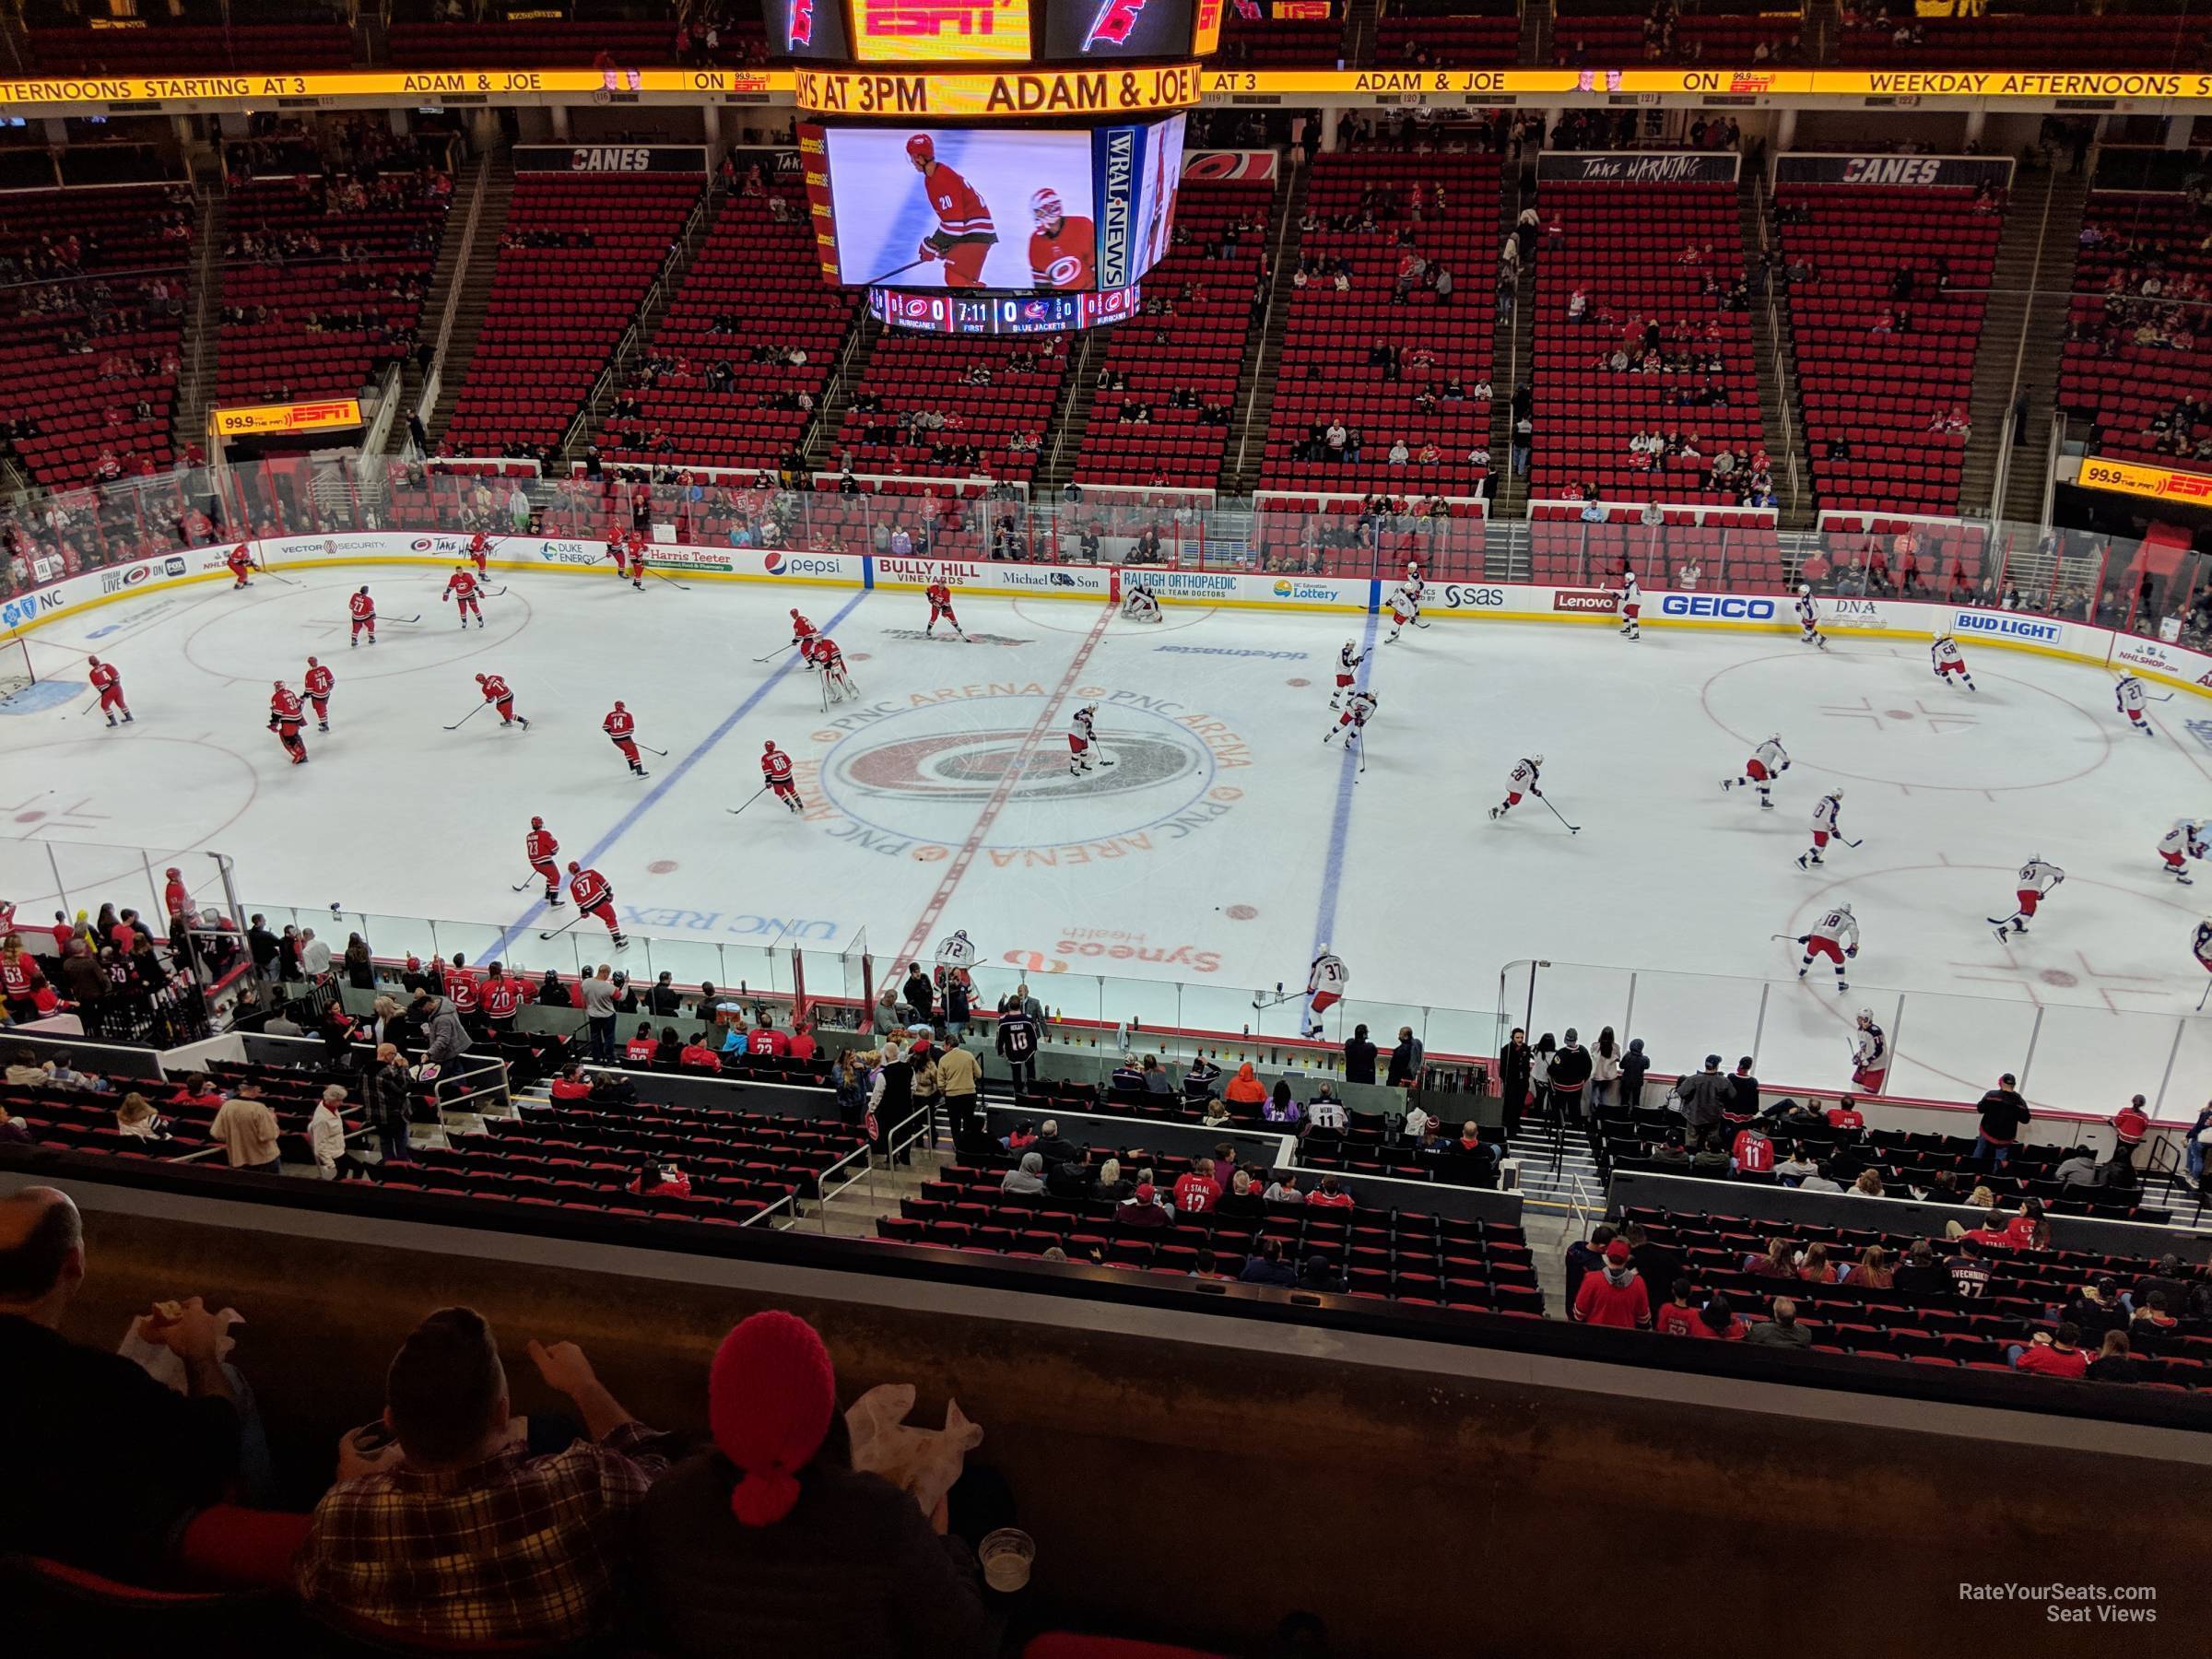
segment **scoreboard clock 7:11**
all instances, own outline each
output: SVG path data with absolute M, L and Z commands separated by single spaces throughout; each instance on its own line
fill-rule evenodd
M 1116 323 L 1136 313 L 1141 299 L 1137 285 L 1116 289 L 1062 293 L 954 296 L 884 288 L 870 289 L 870 312 L 888 326 L 915 331 L 966 335 L 1007 335 L 1060 332 Z

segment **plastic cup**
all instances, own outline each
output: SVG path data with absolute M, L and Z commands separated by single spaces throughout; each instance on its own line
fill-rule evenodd
M 1000 1528 L 984 1535 L 977 1551 L 986 1584 L 995 1592 L 1009 1594 L 1022 1590 L 1028 1583 L 1035 1554 L 1035 1543 L 1030 1535 L 1015 1527 Z

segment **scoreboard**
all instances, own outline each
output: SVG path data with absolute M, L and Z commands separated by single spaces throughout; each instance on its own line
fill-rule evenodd
M 1212 53 L 1218 45 L 1224 0 L 764 0 L 771 57 L 806 62 L 839 62 L 866 65 L 930 66 L 1050 64 L 1077 65 L 1197 57 Z
M 870 313 L 887 326 L 904 330 L 958 335 L 1017 335 L 1069 331 L 1118 323 L 1138 312 L 1140 289 L 1134 284 L 1121 288 L 1074 293 L 952 295 L 886 288 L 869 290 Z

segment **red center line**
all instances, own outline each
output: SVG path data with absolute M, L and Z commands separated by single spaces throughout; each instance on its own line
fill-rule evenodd
M 1043 735 L 1056 724 L 1059 710 L 1115 613 L 1116 606 L 1110 601 L 1075 653 L 1044 708 L 1006 769 L 962 846 L 949 864 L 934 894 L 916 923 L 894 965 L 914 961 L 980 849 L 991 827 L 1024 775 L 1027 761 Z

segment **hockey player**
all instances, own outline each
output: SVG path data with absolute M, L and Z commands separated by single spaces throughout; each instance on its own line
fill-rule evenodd
M 329 699 L 335 684 L 335 677 L 328 667 L 320 664 L 317 658 L 310 656 L 303 683 L 307 700 L 312 703 L 320 732 L 326 733 L 330 730 L 327 718 Z
M 1746 763 L 1741 777 L 1721 780 L 1721 785 L 1725 792 L 1740 783 L 1758 792 L 1761 809 L 1772 809 L 1771 791 L 1773 781 L 1789 769 L 1791 763 L 1776 734 L 1762 741 Z
M 291 761 L 295 765 L 304 763 L 309 758 L 301 733 L 304 718 L 300 699 L 281 680 L 274 681 L 274 689 L 270 703 L 269 728 L 277 735 Z
M 502 677 L 496 674 L 477 674 L 476 678 L 486 702 L 493 705 L 501 717 L 501 727 L 517 724 L 526 730 L 531 723 L 514 712 L 513 694 Z
M 1338 665 L 1335 672 L 1335 688 L 1330 701 L 1332 710 L 1341 707 L 1341 700 L 1348 694 L 1355 684 L 1357 670 L 1365 658 L 1364 653 L 1359 652 L 1355 641 L 1347 640 L 1340 650 Z
M 1812 865 L 1824 863 L 1821 853 L 1832 838 L 1840 838 L 1839 816 L 1842 789 L 1837 788 L 1823 794 L 1813 808 L 1811 827 L 1812 846 L 1796 859 L 1800 868 L 1809 870 Z
M 1856 1018 L 1856 1031 L 1853 1041 L 1853 1088 L 1864 1093 L 1879 1094 L 1883 1088 L 1889 1062 L 1889 1054 L 1886 1034 L 1875 1019 L 1871 1009 L 1861 1009 Z
M 1318 1037 L 1324 1029 L 1322 1017 L 1328 1008 L 1339 1002 L 1348 982 L 1348 972 L 1343 961 L 1324 944 L 1311 965 L 1307 988 L 1307 1005 L 1302 1035 L 1309 1040 Z
M 351 623 L 348 646 L 358 646 L 360 636 L 365 630 L 372 646 L 376 641 L 376 616 L 375 604 L 367 585 L 363 585 L 347 601 Z
M 1427 626 L 1419 621 L 1420 600 L 1426 590 L 1417 576 L 1394 587 L 1388 601 L 1393 625 L 1392 629 L 1384 642 L 1395 642 L 1403 628 L 1407 625 Z
M 484 531 L 478 530 L 473 534 L 465 556 L 475 566 L 477 573 L 480 579 L 486 572 L 491 539 Z
M 1845 976 L 1845 959 L 1858 955 L 1859 928 L 1850 904 L 1845 902 L 1822 915 L 1806 935 L 1799 936 L 1796 942 L 1806 947 L 1798 976 L 1804 980 L 1816 957 L 1827 959 L 1834 968 L 1838 991 L 1849 988 Z
M 180 869 L 172 866 L 166 869 L 163 900 L 165 912 L 173 923 L 181 917 L 189 922 L 193 917 L 193 905 Z
M 1048 187 L 1034 192 L 1029 201 L 1034 227 L 1028 248 L 1033 287 L 1043 289 L 1088 290 L 1096 286 L 1096 237 L 1094 221 L 1087 217 L 1066 215 L 1059 194 Z
M 621 700 L 617 700 L 603 721 L 603 730 L 622 754 L 631 772 L 640 779 L 649 775 L 640 761 L 638 747 L 634 739 L 635 721 Z
M 779 749 L 775 742 L 770 741 L 765 744 L 760 764 L 767 785 L 776 798 L 794 813 L 803 814 L 804 807 L 794 781 L 791 756 Z
M 2065 872 L 2036 855 L 2019 869 L 2016 888 L 2017 911 L 2006 919 L 1988 918 L 1994 925 L 1997 938 L 2001 941 L 2027 931 L 2027 922 L 2035 916 L 2041 898 L 2052 892 L 2065 878 Z
M 2131 725 L 2147 735 L 2155 735 L 2155 730 L 2148 723 L 2146 712 L 2147 695 L 2142 681 L 2130 673 L 2124 672 L 2115 685 L 2116 708 L 2125 714 Z
M 614 947 L 618 949 L 626 947 L 629 941 L 617 924 L 611 886 L 596 869 L 586 869 L 571 859 L 567 865 L 570 890 L 581 913 L 595 917 L 608 928 Z
M 1163 618 L 1160 603 L 1148 579 L 1140 577 L 1131 580 L 1123 593 L 1122 614 L 1130 620 L 1145 623 L 1158 623 Z
M 954 638 L 965 639 L 964 631 L 954 612 L 950 588 L 940 579 L 930 583 L 925 592 L 931 609 L 924 634 L 935 638 L 935 625 L 941 617 L 951 624 Z
M 921 241 L 918 252 L 921 262 L 944 262 L 944 287 L 958 289 L 983 288 L 982 267 L 988 253 L 998 239 L 989 206 L 969 182 L 954 170 L 936 159 L 934 139 L 924 133 L 908 138 L 905 147 L 912 166 L 922 175 L 928 202 L 937 219 L 937 228 Z
M 250 587 L 249 572 L 254 568 L 248 544 L 241 542 L 233 547 L 226 559 L 226 563 L 234 577 L 234 590 Z
M 2197 924 L 2193 935 L 2192 949 L 2194 957 L 2208 973 L 2212 973 L 2212 918 Z
M 461 627 L 465 629 L 469 615 L 474 612 L 480 630 L 484 626 L 478 597 L 479 583 L 476 575 L 465 565 L 456 566 L 441 596 L 454 598 Z
M 1640 616 L 1642 597 L 1638 581 L 1633 571 L 1624 569 L 1618 592 L 1618 597 L 1622 619 L 1619 630 L 1622 635 L 1632 640 L 1640 640 Z
M 1336 724 L 1325 733 L 1323 740 L 1324 745 L 1339 736 L 1345 737 L 1347 750 L 1363 740 L 1363 728 L 1378 706 L 1379 697 L 1371 689 L 1358 689 L 1347 696 Z
M 2166 872 L 2179 884 L 2193 885 L 2193 879 L 2185 871 L 2185 860 L 2192 857 L 2203 859 L 2209 850 L 2204 837 L 2204 826 L 2194 820 L 2180 819 L 2161 839 L 2157 848 Z
M 1095 743 L 1094 723 L 1096 704 L 1083 706 L 1074 714 L 1068 737 L 1071 775 L 1082 775 L 1093 770 L 1089 753 Z
M 794 607 L 790 612 L 793 628 L 792 644 L 795 646 L 801 645 L 818 632 L 816 625 Z
M 112 728 L 133 720 L 121 687 L 119 671 L 111 664 L 91 656 L 88 660 L 88 677 L 91 687 L 99 692 L 99 709 L 106 715 L 106 724 Z
M 1489 809 L 1489 818 L 1498 819 L 1521 802 L 1525 794 L 1541 798 L 1542 793 L 1538 782 L 1545 757 L 1539 754 L 1520 759 L 1509 775 L 1507 797 L 1502 803 Z
M 1940 681 L 1947 685 L 1955 675 L 1970 691 L 1976 688 L 1957 642 L 1948 633 L 1937 636 L 1931 645 L 1931 655 L 1934 671 Z
M 1818 629 L 1817 609 L 1809 585 L 1800 584 L 1794 608 L 1802 628 L 1801 642 L 1817 644 L 1824 652 L 1827 648 L 1827 641 L 1824 634 Z
M 841 652 L 833 640 L 825 634 L 817 633 L 801 641 L 802 659 L 823 677 L 826 700 L 840 701 L 855 689 L 845 668 Z
M 634 591 L 642 591 L 642 577 L 646 570 L 646 548 L 648 537 L 641 532 L 633 528 L 624 536 L 629 560 L 629 574 Z
M 559 869 L 556 860 L 560 846 L 552 832 L 546 829 L 543 818 L 533 816 L 525 840 L 525 857 L 534 873 L 546 882 L 545 902 L 552 908 L 563 904 Z

